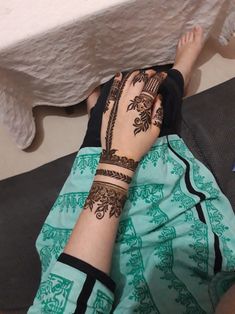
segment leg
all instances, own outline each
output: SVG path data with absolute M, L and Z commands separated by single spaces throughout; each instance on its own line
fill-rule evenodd
M 184 78 L 185 86 L 185 88 L 187 88 L 192 70 L 197 58 L 200 53 L 203 46 L 203 31 L 201 27 L 197 26 L 198 27 L 194 27 L 192 31 L 188 32 L 182 36 L 178 42 L 178 46 L 177 47 L 175 60 L 173 68 L 176 69 L 181 72 Z

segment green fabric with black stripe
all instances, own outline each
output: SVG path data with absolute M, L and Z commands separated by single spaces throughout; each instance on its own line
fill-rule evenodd
M 101 148 L 84 148 L 80 150 L 74 162 L 71 172 L 47 218 L 38 237 L 36 245 L 42 264 L 42 273 L 41 284 L 29 313 L 74 313 L 79 306 L 80 294 L 86 294 L 88 302 L 82 312 L 87 313 L 109 313 L 113 307 L 113 313 L 212 313 L 220 297 L 235 281 L 235 241 L 234 237 L 235 219 L 230 203 L 220 190 L 213 176 L 207 168 L 193 157 L 181 138 L 176 135 L 160 137 L 140 163 L 128 192 L 128 199 L 125 205 L 119 227 L 114 250 L 111 277 L 117 283 L 114 295 L 110 289 L 97 278 L 93 279 L 93 288 L 88 289 L 84 282 L 88 275 L 80 269 L 56 260 L 62 252 L 87 197 L 99 160 Z

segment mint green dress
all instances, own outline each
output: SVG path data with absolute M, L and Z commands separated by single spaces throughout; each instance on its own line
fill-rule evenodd
M 146 156 L 141 161 L 129 189 L 128 196 L 121 218 L 114 248 L 111 277 L 116 284 L 115 292 L 111 291 L 104 282 L 94 277 L 94 284 L 87 298 L 87 303 L 81 313 L 159 313 L 166 314 L 197 313 L 212 313 L 220 297 L 235 281 L 235 219 L 233 210 L 228 200 L 221 192 L 213 176 L 207 168 L 193 157 L 181 138 L 176 135 L 160 137 Z M 65 264 L 57 260 L 63 250 L 88 195 L 99 160 L 101 148 L 83 148 L 78 153 L 69 176 L 47 218 L 38 237 L 36 245 L 41 261 L 42 268 L 41 283 L 34 301 L 28 313 L 80 313 L 76 309 L 88 275 L 80 269 Z

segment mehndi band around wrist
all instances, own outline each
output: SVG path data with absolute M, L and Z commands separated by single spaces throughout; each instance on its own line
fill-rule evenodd
M 105 176 L 119 180 L 128 184 L 130 184 L 132 179 L 131 177 L 127 175 L 120 172 L 114 171 L 116 170 L 101 169 L 97 169 L 96 174 L 96 175 L 100 175 Z
M 87 199 L 84 206 L 84 210 L 88 209 L 95 214 L 97 219 L 103 219 L 106 214 L 107 214 L 109 218 L 114 217 L 118 218 L 121 214 L 127 197 L 127 190 L 117 185 L 111 183 L 99 181 L 94 181 Z
M 115 154 L 117 150 L 113 149 L 112 149 L 108 152 L 105 150 L 102 151 L 99 163 L 111 164 L 114 165 L 131 170 L 131 171 L 135 172 L 136 169 L 138 165 L 138 161 L 133 160 L 135 159 L 130 159 L 126 157 L 120 156 L 119 156 Z

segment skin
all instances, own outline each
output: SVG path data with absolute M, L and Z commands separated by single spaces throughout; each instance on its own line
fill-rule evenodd
M 199 26 L 195 26 L 191 31 L 187 32 L 182 36 L 178 42 L 175 60 L 173 68 L 179 70 L 182 74 L 184 78 L 185 86 L 185 88 L 187 88 L 193 67 L 203 46 L 204 42 L 203 37 L 203 29 Z

